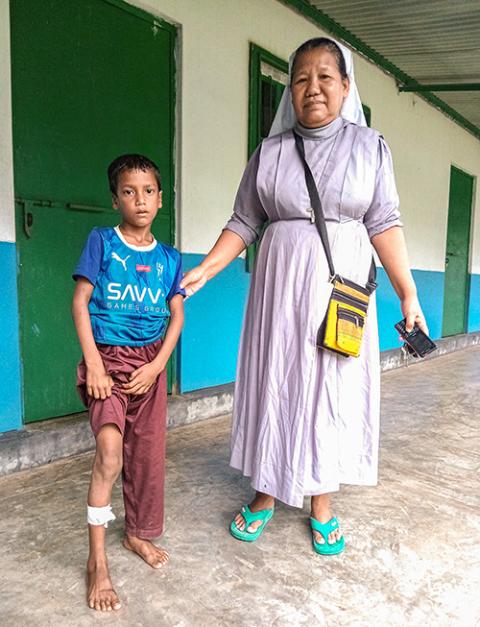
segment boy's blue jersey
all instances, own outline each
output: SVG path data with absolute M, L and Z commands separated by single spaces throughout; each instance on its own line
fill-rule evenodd
M 94 286 L 89 306 L 91 322 L 94 338 L 97 343 L 124 346 L 142 346 L 154 342 L 164 335 L 170 313 L 168 302 L 177 294 L 185 295 L 185 291 L 179 287 L 182 276 L 180 253 L 174 248 L 155 241 L 148 247 L 139 247 L 128 244 L 124 239 L 118 227 L 96 227 L 90 233 L 81 256 L 73 275 L 74 279 L 81 277 L 88 279 Z

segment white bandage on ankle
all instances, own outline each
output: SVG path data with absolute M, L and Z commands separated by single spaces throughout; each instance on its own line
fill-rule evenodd
M 87 505 L 87 518 L 88 524 L 96 526 L 102 525 L 106 528 L 108 528 L 108 522 L 115 520 L 115 515 L 113 514 L 111 506 L 109 505 L 102 507 L 93 507 Z

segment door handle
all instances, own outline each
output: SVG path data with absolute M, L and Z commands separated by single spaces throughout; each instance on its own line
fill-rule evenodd
M 24 210 L 24 231 L 28 238 L 31 238 L 32 236 L 33 218 L 33 214 L 25 209 Z
M 74 210 L 79 210 L 91 212 L 104 212 L 110 210 L 104 207 L 74 203 L 67 203 L 58 201 L 44 200 L 40 199 L 36 200 L 20 198 L 15 198 L 16 202 L 23 206 L 23 230 L 28 239 L 33 237 L 33 229 L 34 215 L 28 208 L 44 207 L 53 209 L 62 208 Z
M 445 265 L 447 266 L 451 257 L 456 257 L 457 255 L 456 253 L 450 252 L 446 252 Z
M 29 209 L 32 204 L 30 201 L 22 199 L 16 198 L 15 201 L 21 205 L 23 209 L 23 230 L 28 239 L 32 237 L 33 217 L 34 219 L 33 213 Z
M 106 208 L 97 206 L 80 204 L 76 203 L 66 203 L 66 205 L 65 205 L 68 209 L 84 211 L 91 212 L 101 212 L 110 211 Z

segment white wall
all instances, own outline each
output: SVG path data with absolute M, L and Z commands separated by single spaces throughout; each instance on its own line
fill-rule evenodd
M 179 88 L 179 188 L 180 213 L 177 245 L 185 252 L 202 253 L 208 250 L 230 214 L 236 190 L 247 157 L 249 41 L 252 41 L 284 59 L 305 39 L 322 34 L 316 26 L 276 0 L 131 0 L 133 4 L 180 26 L 179 34 L 181 53 L 178 58 Z M 392 149 L 411 262 L 413 268 L 444 271 L 450 164 L 480 178 L 480 141 L 414 94 L 399 94 L 393 79 L 360 56 L 355 54 L 357 80 L 362 100 L 372 108 L 372 125 L 382 131 Z M 10 70 L 8 0 L 0 0 L 0 164 L 4 177 L 0 192 L 0 241 L 14 241 L 13 173 L 12 165 Z M 476 185 L 472 258 L 472 271 L 480 274 L 480 185 Z
M 0 171 L 2 175 L 2 182 L 0 186 L 0 242 L 15 242 L 14 210 L 13 171 L 12 134 L 11 91 L 10 68 L 10 33 L 9 0 L 0 0 Z
M 229 215 L 238 183 L 246 161 L 248 113 L 248 49 L 250 40 L 286 60 L 295 47 L 308 38 L 322 34 L 318 28 L 276 0 L 142 0 L 132 2 L 152 13 L 181 24 L 182 65 L 181 70 L 182 107 L 181 116 L 182 133 L 180 247 L 184 252 L 206 252 Z M 363 101 L 371 107 L 373 126 L 383 132 L 392 149 L 412 267 L 420 269 L 444 271 L 450 165 L 452 164 L 480 178 L 480 141 L 414 94 L 399 94 L 393 79 L 360 56 L 355 54 L 357 80 Z M 477 186 L 472 271 L 480 273 L 480 186 Z
M 446 237 L 447 230 L 450 166 L 455 165 L 469 174 L 480 177 L 480 141 L 415 94 L 398 92 L 394 80 L 378 70 L 362 58 L 357 58 L 356 74 L 363 101 L 372 108 L 372 125 L 384 134 L 392 150 L 396 176 L 412 266 L 418 269 L 444 271 Z M 474 202 L 474 238 L 472 271 L 480 272 L 480 190 L 477 186 Z

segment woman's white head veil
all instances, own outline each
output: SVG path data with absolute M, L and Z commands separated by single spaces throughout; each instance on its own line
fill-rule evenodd
M 341 111 L 342 117 L 349 121 L 362 126 L 366 126 L 366 122 L 359 94 L 354 77 L 353 57 L 350 50 L 338 42 L 329 37 L 327 38 L 336 43 L 342 51 L 345 61 L 347 73 L 349 78 L 350 86 L 349 93 L 343 104 Z M 290 57 L 289 62 L 289 75 L 288 84 L 285 89 L 269 133 L 270 136 L 286 131 L 294 127 L 297 121 L 292 102 L 290 86 L 292 66 L 295 55 L 295 51 Z

